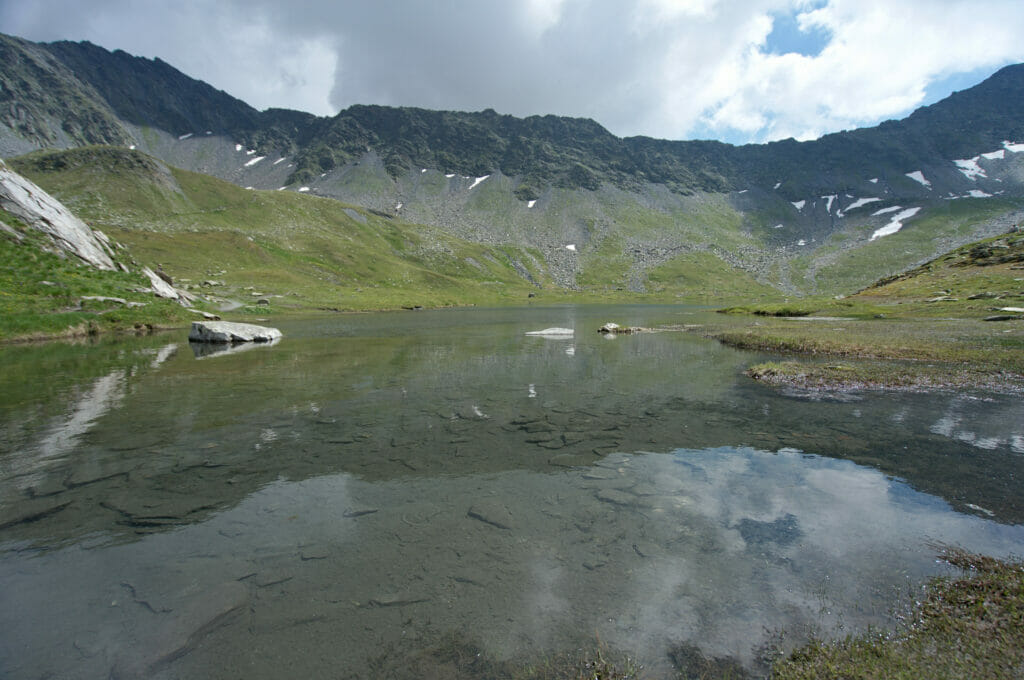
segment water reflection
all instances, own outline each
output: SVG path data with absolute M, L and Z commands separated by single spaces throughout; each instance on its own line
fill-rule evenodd
M 1023 474 L 1024 402 L 1013 396 L 861 394 L 843 402 L 776 393 L 743 377 L 742 368 L 756 358 L 686 334 L 635 335 L 607 343 L 595 330 L 606 321 L 645 326 L 700 319 L 679 308 L 592 308 L 357 316 L 280 325 L 289 340 L 265 351 L 229 353 L 201 362 L 161 337 L 75 348 L 0 348 L 0 404 L 0 676 L 224 677 L 217 668 L 256 678 L 359 667 L 371 652 L 417 653 L 451 630 L 476 632 L 495 655 L 546 646 L 570 648 L 596 633 L 657 663 L 669 643 L 691 639 L 709 654 L 735 656 L 749 663 L 767 628 L 846 630 L 884 621 L 894 590 L 933 572 L 930 539 L 995 553 L 1020 552 L 1024 504 L 1016 480 Z M 528 330 L 573 328 L 572 338 L 528 337 Z
M 936 569 L 928 541 L 940 539 L 1001 555 L 1020 548 L 1024 530 L 956 513 L 946 504 L 866 467 L 791 451 L 721 448 L 657 454 L 613 455 L 588 468 L 543 473 L 522 471 L 371 483 L 344 474 L 272 483 L 233 507 L 178 531 L 150 535 L 138 542 L 102 548 L 102 538 L 25 560 L 10 552 L 0 562 L 6 602 L 0 620 L 5 677 L 36 677 L 47 672 L 64 677 L 130 676 L 183 677 L 315 677 L 341 667 L 367 677 L 366 659 L 392 644 L 397 653 L 414 653 L 448 631 L 472 631 L 492 654 L 502 656 L 573 647 L 595 632 L 612 645 L 642 654 L 654 673 L 662 672 L 667 647 L 692 640 L 708 654 L 733 656 L 749 664 L 770 630 L 839 632 L 884 622 L 894 594 Z

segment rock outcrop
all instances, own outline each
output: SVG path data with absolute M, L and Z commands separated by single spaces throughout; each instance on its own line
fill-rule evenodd
M 260 343 L 265 342 L 275 342 L 281 338 L 282 334 L 278 329 L 251 324 L 217 321 L 194 321 L 192 325 L 189 336 L 190 342 L 223 343 L 252 342 Z
M 117 269 L 105 237 L 94 231 L 56 199 L 28 179 L 12 171 L 0 159 L 0 207 L 20 219 L 28 226 L 49 236 L 59 250 L 73 255 L 99 269 L 112 270 Z

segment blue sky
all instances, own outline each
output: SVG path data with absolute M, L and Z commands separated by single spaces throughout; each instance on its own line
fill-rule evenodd
M 805 139 L 905 116 L 918 107 L 975 84 L 1006 64 L 1024 62 L 1024 2 L 1012 0 L 295 0 L 183 0 L 173 4 L 141 0 L 0 0 L 0 31 L 34 40 L 88 40 L 105 47 L 161 59 L 261 109 L 275 105 L 329 116 L 352 104 L 378 104 L 475 111 L 487 108 L 514 115 L 552 114 L 592 118 L 620 136 L 641 135 L 672 139 L 710 138 L 736 143 L 761 142 L 791 137 Z

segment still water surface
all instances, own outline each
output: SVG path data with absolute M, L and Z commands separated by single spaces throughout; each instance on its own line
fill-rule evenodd
M 701 324 L 708 312 L 668 306 L 471 310 L 342 316 L 280 324 L 286 338 L 275 346 L 206 356 L 178 334 L 95 344 L 0 348 L 0 676 L 7 678 L 187 678 L 372 677 L 409 667 L 445 639 L 469 640 L 492 658 L 532 658 L 601 641 L 642 658 L 653 677 L 672 672 L 667 651 L 683 642 L 754 667 L 761 647 L 781 633 L 792 643 L 813 632 L 842 634 L 889 623 L 892 606 L 921 580 L 938 573 L 936 542 L 1004 556 L 1024 550 L 1024 399 L 986 394 L 862 394 L 833 398 L 773 391 L 744 378 L 742 369 L 760 357 L 722 347 L 691 332 L 603 338 L 595 330 L 606 321 L 638 325 Z M 576 329 L 573 337 L 548 338 L 525 335 L 553 325 Z

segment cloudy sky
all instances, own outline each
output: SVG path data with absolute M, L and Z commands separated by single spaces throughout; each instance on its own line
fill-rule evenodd
M 802 139 L 895 118 L 980 81 L 1005 64 L 1024 62 L 1024 2 L 1013 0 L 293 0 L 180 0 L 174 3 L 143 0 L 0 0 L 0 31 L 38 41 L 83 40 L 145 57 L 156 57 L 261 109 L 276 106 L 330 115 L 356 102 L 473 111 L 489 108 L 519 116 L 550 113 L 593 118 L 617 135 L 644 135 L 672 139 L 714 138 L 737 143 L 794 137 Z

